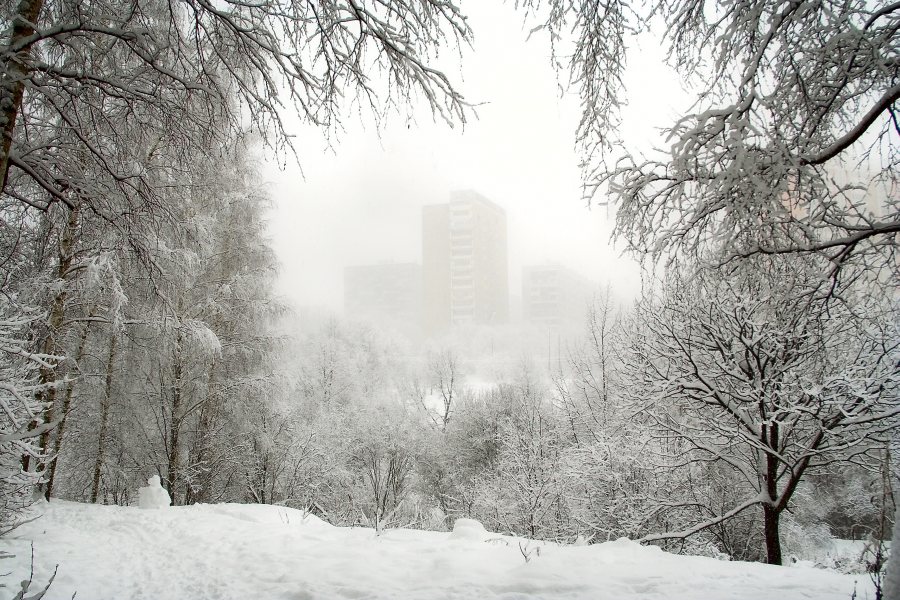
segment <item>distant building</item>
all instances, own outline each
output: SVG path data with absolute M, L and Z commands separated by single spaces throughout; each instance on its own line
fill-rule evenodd
M 522 318 L 527 323 L 542 325 L 556 330 L 583 327 L 587 313 L 595 288 L 590 282 L 575 272 L 558 264 L 524 267 L 522 279 Z
M 396 329 L 410 336 L 418 336 L 422 319 L 422 266 L 412 263 L 383 263 L 371 265 L 347 266 L 344 271 L 344 297 L 345 315 L 350 319 L 366 321 Z
M 424 324 L 427 333 L 434 334 L 444 332 L 452 325 L 472 323 L 479 324 L 492 324 L 507 323 L 509 316 L 508 265 L 507 248 L 507 228 L 505 211 L 475 191 L 453 192 L 449 204 L 425 206 L 423 210 L 423 274 Z

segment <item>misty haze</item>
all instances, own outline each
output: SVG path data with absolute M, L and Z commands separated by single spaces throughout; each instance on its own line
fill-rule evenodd
M 23 0 L 4 4 L 0 88 L 0 598 L 37 599 L 451 598 L 890 599 L 900 597 L 900 561 L 890 558 L 900 477 L 900 288 L 897 103 L 900 97 L 900 4 L 766 1 L 655 4 L 545 1 L 343 0 L 298 1 Z

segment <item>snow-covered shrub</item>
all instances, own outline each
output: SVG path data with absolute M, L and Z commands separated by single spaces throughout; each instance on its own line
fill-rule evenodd
M 880 473 L 850 465 L 846 465 L 836 473 L 813 478 L 811 482 L 814 487 L 811 493 L 813 497 L 808 505 L 817 507 L 816 516 L 828 524 L 832 534 L 837 538 L 850 539 L 866 539 L 873 535 L 880 535 L 879 531 L 884 497 L 883 481 Z
M 500 445 L 497 482 L 501 505 L 507 512 L 504 518 L 509 529 L 532 538 L 564 541 L 571 538 L 570 511 L 562 485 L 560 466 L 563 439 L 560 433 L 560 423 L 547 398 L 546 390 L 526 381 L 514 385 L 502 386 L 498 392 L 512 408 L 510 415 L 499 425 L 498 440 Z
M 500 450 L 499 433 L 501 424 L 510 414 L 510 408 L 504 405 L 501 396 L 493 391 L 486 391 L 481 393 L 464 395 L 458 404 L 453 418 L 445 430 L 433 431 L 427 435 L 422 454 L 418 458 L 423 493 L 431 497 L 450 520 L 462 517 L 480 518 L 494 527 L 499 522 L 494 518 L 498 503 L 494 485 L 498 467 Z
M 530 380 L 527 371 L 519 380 L 467 396 L 458 404 L 454 418 L 435 440 L 440 446 L 428 456 L 423 469 L 423 481 L 427 492 L 437 499 L 449 518 L 474 518 L 484 523 L 490 530 L 568 542 L 574 535 L 568 501 L 561 487 L 560 463 L 563 439 L 559 432 L 559 420 L 544 388 Z
M 707 532 L 701 532 L 700 534 L 689 537 L 675 547 L 668 543 L 667 550 L 671 551 L 676 550 L 682 554 L 694 556 L 703 556 L 725 561 L 732 560 L 732 556 L 722 551 L 719 541 L 712 535 Z
M 808 506 L 806 512 L 802 509 L 785 515 L 782 521 L 782 542 L 786 556 L 791 556 L 799 560 L 807 560 L 812 561 L 819 566 L 842 569 L 850 566 L 840 564 L 836 556 L 828 552 L 832 546 L 833 538 L 827 524 L 822 521 L 811 518 L 808 512 L 811 508 L 808 503 L 802 503 Z
M 0 574 L 0 590 L 8 589 L 10 593 L 15 590 L 11 589 L 14 585 L 17 590 L 15 595 L 11 597 L 11 600 L 41 600 L 49 590 L 57 574 L 58 565 L 54 569 L 46 584 L 35 582 L 34 577 L 34 549 L 32 543 L 29 575 L 27 579 L 15 582 L 15 584 L 7 584 L 1 580 L 10 577 L 10 573 L 6 573 Z M 0 551 L 0 560 L 5 559 L 11 559 L 17 556 L 4 551 Z
M 353 441 L 350 453 L 350 464 L 357 481 L 357 493 L 355 499 L 362 514 L 377 530 L 390 525 L 411 525 L 418 517 L 414 504 L 405 502 L 412 492 L 416 464 L 415 457 L 418 440 L 412 425 L 405 421 L 402 411 L 382 406 L 364 412 L 352 437 Z

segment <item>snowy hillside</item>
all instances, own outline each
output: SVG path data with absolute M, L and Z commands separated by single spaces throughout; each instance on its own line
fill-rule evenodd
M 849 600 L 856 584 L 858 599 L 874 598 L 867 578 L 814 569 L 779 567 L 673 555 L 625 540 L 584 547 L 564 547 L 482 532 L 472 527 L 452 533 L 389 529 L 378 537 L 372 529 L 334 527 L 296 510 L 260 505 L 198 505 L 157 511 L 54 501 L 32 509 L 42 516 L 0 541 L 0 550 L 18 555 L 4 562 L 1 597 L 11 597 L 13 583 L 28 578 L 30 546 L 34 545 L 36 582 L 46 581 L 58 563 L 58 575 L 46 599 L 69 599 L 75 591 L 80 600 L 127 599 L 177 600 L 382 598 L 386 599 L 567 598 L 600 599 L 794 599 Z

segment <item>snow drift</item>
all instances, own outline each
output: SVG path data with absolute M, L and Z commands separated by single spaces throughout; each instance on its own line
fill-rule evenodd
M 45 582 L 58 564 L 58 574 L 45 600 L 80 598 L 91 600 L 320 599 L 453 599 L 498 598 L 523 600 L 532 598 L 701 599 L 795 599 L 848 600 L 856 586 L 858 598 L 873 597 L 867 578 L 808 568 L 791 568 L 673 555 L 623 539 L 590 546 L 564 546 L 489 533 L 474 521 L 461 522 L 455 533 L 389 529 L 378 535 L 370 528 L 337 528 L 301 511 L 266 505 L 198 505 L 149 511 L 128 507 L 86 505 L 55 500 L 32 508 L 37 518 L 0 541 L 0 549 L 17 556 L 4 562 L 1 595 L 10 594 L 29 573 L 32 542 L 34 546 L 35 582 Z

